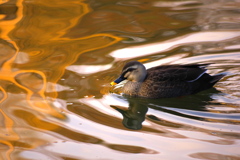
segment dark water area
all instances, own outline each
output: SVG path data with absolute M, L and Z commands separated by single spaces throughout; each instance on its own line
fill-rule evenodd
M 181 159 L 188 160 L 202 159 L 213 160 L 240 160 L 240 17 L 240 2 L 236 0 L 186 0 L 176 1 L 146 0 L 104 0 L 100 1 L 94 0 L 42 1 L 32 0 L 0 0 L 0 159 L 7 160 L 73 160 L 77 159 L 86 160 L 119 160 L 123 159 L 144 160 L 177 160 Z M 173 98 L 155 99 L 150 99 L 126 97 L 121 94 L 122 84 L 112 87 L 109 83 L 118 77 L 124 64 L 133 60 L 140 61 L 148 68 L 164 64 L 212 63 L 207 68 L 210 75 L 223 73 L 227 75 L 212 88 L 194 95 Z

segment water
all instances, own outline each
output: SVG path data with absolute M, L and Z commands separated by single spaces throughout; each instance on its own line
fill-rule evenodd
M 199 1 L 130 1 L 108 0 L 102 1 L 86 0 L 53 1 L 1 0 L 0 5 L 0 123 L 0 159 L 37 159 L 62 159 L 66 160 L 79 159 L 131 159 L 144 160 L 207 159 L 211 160 L 222 159 L 240 160 L 239 150 L 240 146 L 240 55 L 240 29 L 239 8 L 240 4 L 239 0 Z M 226 73 L 227 75 L 211 89 L 191 96 L 153 100 L 125 97 L 121 95 L 121 85 L 115 88 L 108 85 L 111 81 L 117 78 L 124 64 L 132 60 L 140 60 L 149 68 L 158 65 L 167 64 L 212 63 L 208 68 L 210 74 Z

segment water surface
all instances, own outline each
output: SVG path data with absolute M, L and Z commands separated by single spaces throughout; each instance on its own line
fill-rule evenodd
M 144 160 L 207 159 L 211 160 L 220 159 L 228 159 L 235 160 L 240 159 L 239 149 L 240 145 L 240 37 L 239 1 L 235 0 L 210 1 L 206 0 L 187 1 L 133 0 L 128 1 L 112 0 L 99 1 L 91 0 L 48 1 L 24 0 L 2 1 L 0 3 L 0 140 L 0 159 L 58 159 L 62 160 L 83 159 L 129 159 Z M 208 68 L 208 73 L 213 74 L 225 73 L 227 75 L 211 89 L 190 96 L 153 100 L 121 96 L 121 85 L 112 88 L 109 83 L 117 77 L 125 63 L 132 60 L 138 60 L 144 63 L 147 68 L 164 64 L 212 63 Z

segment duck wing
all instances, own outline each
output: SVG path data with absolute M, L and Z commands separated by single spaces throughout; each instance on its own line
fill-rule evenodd
M 207 70 L 205 67 L 211 64 L 188 64 L 186 65 L 171 65 L 159 66 L 148 69 L 148 75 L 147 79 L 150 80 L 157 82 L 158 81 L 182 81 L 193 82 L 199 79 Z

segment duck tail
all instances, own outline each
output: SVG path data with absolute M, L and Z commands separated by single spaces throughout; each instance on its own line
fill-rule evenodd
M 226 73 L 222 73 L 212 76 L 212 80 L 209 82 L 213 85 L 219 81 L 219 80 L 225 76 L 226 76 Z

